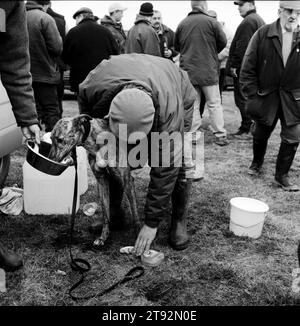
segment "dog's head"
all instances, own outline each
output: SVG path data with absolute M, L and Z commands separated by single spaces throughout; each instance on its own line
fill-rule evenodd
M 64 118 L 58 121 L 54 127 L 51 133 L 52 146 L 50 152 L 49 157 L 52 161 L 60 162 L 70 154 L 72 150 L 75 146 L 83 145 L 90 131 L 90 121 L 93 119 L 87 115 L 80 115 L 75 117 L 69 118 Z

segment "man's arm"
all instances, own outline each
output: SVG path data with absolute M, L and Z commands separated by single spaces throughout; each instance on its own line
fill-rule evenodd
M 0 3 L 0 8 L 6 9 L 6 33 L 0 33 L 0 69 L 1 79 L 9 97 L 18 126 L 27 127 L 38 124 L 38 120 L 36 110 L 32 87 L 32 81 L 30 72 L 29 43 L 26 19 L 25 7 L 23 1 L 4 1 Z
M 56 24 L 55 21 L 51 16 L 47 14 L 47 16 L 43 17 L 42 22 L 43 33 L 48 51 L 50 55 L 54 57 L 58 57 L 62 52 L 62 45 L 63 47 L 62 39 L 59 32 Z
M 226 34 L 225 34 L 221 25 L 219 22 L 216 22 L 215 29 L 215 33 L 217 48 L 217 53 L 219 53 L 225 48 L 227 43 L 227 39 Z
M 240 75 L 240 81 L 243 93 L 249 98 L 253 97 L 257 93 L 258 87 L 257 65 L 258 57 L 258 48 L 260 41 L 260 34 L 258 30 L 254 35 L 250 42 L 245 54 L 242 65 Z
M 244 21 L 238 28 L 236 32 L 234 48 L 230 54 L 231 55 L 230 62 L 231 66 L 230 68 L 240 69 L 241 67 L 244 56 L 250 41 L 254 33 L 253 28 L 247 24 L 247 21 Z

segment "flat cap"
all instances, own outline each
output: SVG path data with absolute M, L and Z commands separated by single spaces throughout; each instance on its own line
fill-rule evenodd
M 234 1 L 234 4 L 237 5 L 242 5 L 247 2 L 252 3 L 254 5 L 255 5 L 255 1 L 245 1 L 241 0 L 239 1 Z
M 93 15 L 93 13 L 91 9 L 87 7 L 83 7 L 81 8 L 74 13 L 73 18 L 74 19 L 76 19 L 77 16 L 83 13 L 89 13 Z
M 300 10 L 300 1 L 280 1 L 280 7 L 285 9 Z

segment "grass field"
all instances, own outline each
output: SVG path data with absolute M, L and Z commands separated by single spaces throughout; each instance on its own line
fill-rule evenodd
M 72 305 L 93 306 L 97 305 L 110 306 L 169 306 L 286 305 L 300 305 L 300 298 L 291 293 L 292 270 L 297 267 L 296 249 L 300 235 L 300 208 L 299 193 L 286 193 L 272 185 L 276 158 L 280 143 L 278 127 L 270 140 L 265 163 L 264 175 L 258 179 L 250 178 L 246 172 L 252 158 L 252 140 L 241 141 L 230 137 L 231 143 L 226 147 L 220 147 L 214 144 L 212 135 L 208 130 L 205 135 L 205 180 L 194 184 L 189 213 L 188 229 L 191 236 L 191 244 L 185 251 L 179 252 L 171 250 L 167 243 L 168 233 L 168 220 L 161 225 L 153 249 L 164 252 L 166 260 L 157 268 L 145 267 L 146 271 L 145 275 L 136 281 L 123 285 L 103 297 L 75 303 L 69 298 L 67 291 L 78 277 L 69 267 L 68 243 L 69 239 L 69 216 L 29 216 L 22 214 L 16 217 L 0 215 L 0 239 L 10 248 L 21 254 L 24 260 L 24 268 L 14 273 L 7 273 L 7 284 L 8 292 L 0 295 L 0 305 L 19 306 L 45 305 L 54 306 Z M 90 247 L 94 237 L 87 231 L 92 219 L 85 216 L 80 209 L 77 217 L 74 247 L 74 253 L 88 260 L 92 265 L 92 269 L 87 276 L 87 280 L 77 292 L 81 295 L 96 293 L 106 288 L 122 277 L 130 269 L 140 263 L 138 258 L 119 254 L 119 248 L 128 245 L 133 245 L 135 240 L 133 232 L 127 231 L 112 232 L 108 242 L 102 250 L 96 251 Z M 229 199 L 238 196 L 252 197 L 266 202 L 270 208 L 264 227 L 262 236 L 256 240 L 238 237 L 229 232 Z M 235 132 L 239 125 L 239 115 L 233 104 L 233 93 L 226 92 L 223 99 L 226 127 L 229 133 Z M 21 170 L 25 155 L 25 147 L 12 154 L 12 165 L 6 186 L 17 184 L 22 188 L 22 177 Z M 147 187 L 147 179 L 136 178 L 136 184 L 140 214 L 143 214 L 143 209 Z M 86 194 L 81 197 L 81 205 L 96 200 L 96 183 L 89 170 L 89 188 Z M 298 153 L 295 160 L 291 172 L 292 179 L 299 182 L 300 172 L 300 158 Z M 75 101 L 65 101 L 66 115 L 74 115 L 78 113 Z M 57 270 L 66 271 L 66 276 L 60 275 Z M 209 123 L 205 118 L 204 125 Z

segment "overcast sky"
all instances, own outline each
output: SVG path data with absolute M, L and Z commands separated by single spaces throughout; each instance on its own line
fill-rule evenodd
M 75 26 L 75 22 L 72 18 L 72 16 L 76 10 L 82 7 L 88 7 L 92 9 L 95 15 L 101 18 L 106 14 L 109 6 L 113 1 L 79 1 L 68 1 L 52 0 L 52 6 L 55 11 L 64 15 L 69 29 Z M 171 28 L 175 30 L 181 20 L 184 19 L 191 10 L 190 5 L 190 1 L 186 0 L 179 1 L 151 1 L 155 9 L 160 10 L 162 13 L 164 23 Z M 225 22 L 228 28 L 234 32 L 236 28 L 242 19 L 239 14 L 237 7 L 233 4 L 233 0 L 223 0 L 221 1 L 208 1 L 209 9 L 215 10 L 218 14 L 218 19 Z M 279 1 L 256 1 L 256 4 L 258 12 L 268 24 L 277 19 L 277 14 L 279 3 Z M 142 3 L 147 1 L 119 1 L 128 8 L 125 12 L 122 22 L 125 30 L 131 29 L 136 16 Z

